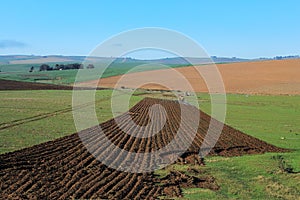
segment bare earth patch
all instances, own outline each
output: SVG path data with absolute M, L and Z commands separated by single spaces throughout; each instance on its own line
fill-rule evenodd
M 222 76 L 227 94 L 228 93 L 257 94 L 280 94 L 284 95 L 291 94 L 300 94 L 300 59 L 296 59 L 292 60 L 274 60 L 268 61 L 246 62 L 239 63 L 219 64 L 217 66 Z M 136 88 L 137 85 L 146 80 L 150 80 L 154 83 L 149 83 L 139 86 L 139 88 L 149 89 L 168 90 L 166 89 L 187 91 L 189 89 L 176 74 L 179 72 L 181 74 L 189 81 L 195 92 L 208 92 L 205 82 L 198 72 L 192 67 L 184 67 L 178 68 L 140 72 L 117 76 L 101 79 L 97 87 L 111 88 L 120 87 Z M 205 72 L 211 69 L 211 65 L 203 65 L 196 68 L 202 72 Z M 95 84 L 97 80 L 80 83 L 80 86 L 89 86 Z M 124 80 L 117 87 L 116 84 L 121 78 Z M 169 84 L 167 89 L 164 83 Z M 157 84 L 158 82 L 162 82 L 162 84 Z
M 133 173 L 115 170 L 98 161 L 87 149 L 80 138 L 88 138 L 93 148 L 98 154 L 110 159 L 115 157 L 115 161 L 121 166 L 127 163 L 129 157 L 117 156 L 99 135 L 99 126 L 95 126 L 80 132 L 81 136 L 74 134 L 55 140 L 37 145 L 17 151 L 0 155 L 0 196 L 4 199 L 155 199 L 165 195 L 173 197 L 182 196 L 182 188 L 191 188 L 198 187 L 217 191 L 219 187 L 214 177 L 203 174 L 201 170 L 187 169 L 188 174 L 174 169 L 165 178 L 158 178 L 152 173 Z M 116 118 L 107 121 L 99 125 L 108 139 L 117 146 L 129 152 L 149 153 L 161 147 L 166 147 L 176 135 L 181 121 L 180 117 L 181 107 L 190 113 L 198 111 L 195 107 L 184 104 L 180 105 L 178 101 L 145 98 L 129 110 L 130 115 L 123 114 L 118 117 L 123 120 L 121 125 L 116 123 Z M 225 125 L 217 143 L 209 155 L 226 156 L 231 156 L 272 152 L 286 152 L 287 150 L 273 146 L 253 137 L 247 135 L 229 126 Z M 158 115 L 157 122 L 150 126 L 149 131 L 143 131 L 145 137 L 141 138 L 129 135 L 119 127 L 130 127 L 129 119 L 146 126 L 150 121 L 148 114 L 150 108 L 159 103 L 166 111 L 166 123 L 162 130 L 154 136 L 151 136 L 153 128 L 163 121 L 162 114 Z M 186 155 L 179 158 L 184 163 L 189 161 L 193 153 L 197 155 L 207 132 L 210 116 L 198 110 L 201 119 L 196 135 Z M 191 131 L 187 122 L 195 120 L 194 116 L 188 119 L 184 119 L 182 129 L 184 133 L 183 141 L 187 140 Z M 155 164 L 154 159 L 143 153 L 142 162 L 135 167 L 151 166 Z M 290 191 L 284 187 L 274 184 L 267 187 L 271 190 L 278 188 L 286 192 Z M 134 134 L 141 131 L 135 127 L 130 131 Z M 183 144 L 179 139 L 174 146 L 179 147 Z M 132 163 L 137 162 L 137 157 L 133 157 Z M 172 155 L 173 151 L 169 151 L 167 155 Z

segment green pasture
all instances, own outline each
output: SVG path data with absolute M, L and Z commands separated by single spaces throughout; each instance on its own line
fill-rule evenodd
M 300 96 L 273 96 L 228 94 L 227 99 L 227 112 L 226 123 L 248 134 L 277 146 L 290 149 L 289 153 L 270 153 L 229 158 L 221 157 L 206 157 L 207 166 L 177 165 L 172 165 L 164 169 L 155 172 L 161 176 L 168 174 L 172 170 L 180 170 L 187 173 L 187 167 L 200 169 L 207 174 L 215 177 L 220 190 L 216 191 L 198 188 L 189 188 L 183 189 L 184 199 L 299 199 L 300 193 L 300 147 Z M 71 109 L 72 101 L 72 91 L 58 91 L 44 90 L 42 91 L 0 91 L 0 105 L 1 109 L 0 118 L 0 153 L 5 153 L 51 140 L 76 132 Z M 96 92 L 96 110 L 99 123 L 112 118 L 110 100 L 111 90 L 102 90 Z M 137 92 L 135 96 L 131 97 L 131 106 L 147 96 L 151 96 L 161 98 L 165 96 L 160 92 L 150 94 L 146 92 Z M 210 98 L 208 94 L 198 94 L 200 106 L 205 112 L 210 113 Z
M 42 64 L 4 64 L 0 65 L 0 79 L 34 82 L 48 83 L 62 85 L 70 85 L 75 82 L 79 82 L 99 79 L 100 77 L 103 78 L 120 75 L 127 73 L 131 70 L 133 70 L 132 72 L 148 71 L 151 70 L 162 69 L 164 66 L 156 64 L 149 65 L 141 62 L 136 62 L 132 63 L 111 63 L 106 69 L 106 65 L 103 63 L 93 63 L 95 67 L 94 69 L 91 69 L 67 70 L 39 71 L 39 66 Z M 180 67 L 183 65 L 168 65 L 168 67 Z M 48 63 L 49 67 L 54 67 L 56 63 Z M 32 66 L 34 67 L 34 71 L 29 73 L 29 71 Z M 144 66 L 135 70 L 135 67 L 143 65 Z M 79 71 L 80 76 L 76 77 Z

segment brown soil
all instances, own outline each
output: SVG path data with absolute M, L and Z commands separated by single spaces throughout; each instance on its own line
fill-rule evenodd
M 191 176 L 179 171 L 171 171 L 168 175 L 163 178 L 159 179 L 158 178 L 159 183 L 165 188 L 163 190 L 166 195 L 170 197 L 182 197 L 182 192 L 181 188 L 203 188 L 213 190 L 217 190 L 220 188 L 215 181 L 215 178 L 211 176 L 204 176 L 200 178 L 195 176 Z
M 38 83 L 24 82 L 10 80 L 6 80 L 0 79 L 0 90 L 71 90 L 74 88 L 70 86 L 55 85 L 51 84 Z
M 295 59 L 293 60 L 275 60 L 267 61 L 247 62 L 223 64 L 216 64 L 222 76 L 225 87 L 227 93 L 261 94 L 300 94 L 300 59 Z M 101 80 L 98 86 L 111 88 L 120 87 L 136 88 L 138 84 L 146 80 L 151 80 L 154 84 L 150 83 L 139 87 L 146 89 L 157 89 L 166 90 L 166 86 L 158 84 L 162 81 L 168 85 L 168 90 L 178 90 L 187 91 L 189 89 L 176 74 L 176 71 L 183 75 L 191 84 L 195 92 L 209 92 L 204 81 L 197 71 L 191 67 L 183 67 L 179 68 L 141 72 L 118 76 L 100 79 Z M 198 70 L 205 73 L 211 69 L 210 65 L 196 67 Z M 95 80 L 82 83 L 82 86 L 87 86 L 95 84 Z M 121 86 L 115 86 L 122 76 L 123 81 Z
M 60 85 L 41 83 L 26 82 L 20 81 L 8 80 L 0 79 L 0 90 L 71 90 L 76 89 L 81 90 L 81 89 L 85 90 L 88 89 L 92 89 L 94 88 L 82 87 L 76 87 L 64 85 Z M 97 88 L 97 90 L 101 90 L 106 88 Z
M 201 178 L 187 175 L 181 172 L 173 172 L 164 179 L 159 179 L 151 173 L 129 173 L 115 170 L 107 167 L 98 161 L 87 151 L 77 133 L 72 135 L 14 152 L 0 155 L 0 197 L 10 199 L 94 199 L 152 199 L 165 194 L 181 196 L 181 187 L 201 187 L 215 190 L 219 188 L 215 182 L 214 178 L 209 176 Z M 201 118 L 197 133 L 190 148 L 179 160 L 186 163 L 187 157 L 192 155 L 196 158 L 211 119 L 209 116 L 190 105 L 180 104 L 176 101 L 147 98 L 141 101 L 128 111 L 129 115 L 124 114 L 120 116 L 124 126 L 128 126 L 128 117 L 132 118 L 137 124 L 144 125 L 150 122 L 148 115 L 149 108 L 157 103 L 163 106 L 167 114 L 166 124 L 157 134 L 151 137 L 141 138 L 134 137 L 123 132 L 116 123 L 115 118 L 99 125 L 111 142 L 123 149 L 132 152 L 150 152 L 165 146 L 176 136 L 180 120 L 181 106 L 188 112 L 199 113 Z M 210 155 L 232 156 L 268 152 L 285 152 L 285 149 L 278 148 L 265 142 L 242 133 L 230 127 L 225 125 L 222 133 L 216 145 L 210 153 Z M 103 155 L 109 158 L 113 157 L 107 146 L 96 131 L 98 126 L 80 132 L 81 136 L 89 138 L 95 150 L 99 155 Z M 187 121 L 183 121 L 183 129 L 186 133 L 186 138 L 181 141 L 188 140 L 190 135 L 189 122 L 194 120 L 192 116 Z M 156 116 L 154 126 L 163 120 L 159 111 Z M 121 164 L 127 160 L 120 155 L 115 160 Z M 152 165 L 153 161 L 144 159 L 142 165 Z M 142 133 L 148 137 L 151 129 Z M 175 144 L 180 148 L 181 142 Z M 214 121 L 215 125 L 221 122 Z

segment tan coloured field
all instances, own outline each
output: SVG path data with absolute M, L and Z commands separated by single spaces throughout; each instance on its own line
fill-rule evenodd
M 33 59 L 18 60 L 14 60 L 9 62 L 11 64 L 38 64 L 43 63 L 60 62 L 70 62 L 74 60 L 63 58 L 58 57 L 52 56 L 54 57 L 37 58 Z
M 224 84 L 227 93 L 261 94 L 300 94 L 300 59 L 296 59 L 292 60 L 277 60 L 236 63 L 222 64 L 218 64 L 217 67 L 221 74 Z M 165 89 L 188 91 L 192 89 L 187 86 L 185 81 L 188 80 L 195 92 L 208 92 L 208 90 L 204 80 L 198 72 L 205 73 L 212 71 L 212 67 L 209 65 L 205 65 L 201 66 L 196 66 L 197 70 L 192 67 L 185 67 L 173 69 L 169 69 L 149 71 L 134 73 L 101 79 L 97 87 L 121 88 L 122 87 L 152 89 Z M 89 86 L 95 84 L 97 80 L 82 83 L 81 86 Z M 212 88 L 211 92 L 218 92 L 218 86 L 213 85 L 213 81 L 212 82 Z M 184 76 L 184 79 L 178 75 L 178 72 Z M 210 80 L 214 81 L 214 76 L 210 76 Z M 121 80 L 122 80 L 118 85 L 117 82 Z

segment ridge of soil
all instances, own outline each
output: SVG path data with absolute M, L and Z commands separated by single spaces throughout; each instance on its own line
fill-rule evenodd
M 222 123 L 213 119 L 208 115 L 192 106 L 175 101 L 149 98 L 145 98 L 125 113 L 117 117 L 122 121 L 121 125 L 125 127 L 130 126 L 129 121 L 130 117 L 137 124 L 144 126 L 152 122 L 147 112 L 151 112 L 151 106 L 158 104 L 162 106 L 154 114 L 156 120 L 142 133 L 148 137 L 140 138 L 126 134 L 118 125 L 115 118 L 98 125 L 74 134 L 58 139 L 13 152 L 0 155 L 0 196 L 5 199 L 93 199 L 97 198 L 104 199 L 154 199 L 164 195 L 182 196 L 181 188 L 188 187 L 201 187 L 215 190 L 219 188 L 212 176 L 200 177 L 188 175 L 178 171 L 171 172 L 167 177 L 159 179 L 152 173 L 132 173 L 116 170 L 108 167 L 100 162 L 88 151 L 80 138 L 85 137 L 91 141 L 91 145 L 99 155 L 103 155 L 109 159 L 114 157 L 104 141 L 103 136 L 99 136 L 98 128 L 101 127 L 105 135 L 114 145 L 131 152 L 151 152 L 166 146 L 176 135 L 181 123 L 185 134 L 181 141 L 189 140 L 191 132 L 189 125 L 194 119 L 192 114 L 190 118 L 181 122 L 180 117 L 182 108 L 188 113 L 200 114 L 200 120 L 198 130 L 189 148 L 176 162 L 199 164 L 199 154 L 200 147 L 207 133 L 210 120 L 216 127 Z M 225 124 L 223 130 L 214 148 L 210 151 L 209 155 L 232 156 L 270 152 L 283 152 L 287 151 L 245 134 Z M 166 122 L 162 129 L 154 136 L 150 136 L 154 127 L 163 122 L 163 112 L 166 112 Z M 141 166 L 153 165 L 153 160 L 144 156 Z M 122 165 L 126 161 L 121 153 L 114 160 Z M 142 130 L 134 127 L 130 132 L 134 133 Z M 197 175 L 202 171 L 189 170 Z M 183 144 L 177 142 L 178 148 Z M 171 152 L 166 156 L 173 156 Z M 163 106 L 165 111 L 160 110 Z M 137 162 L 134 157 L 133 163 Z

